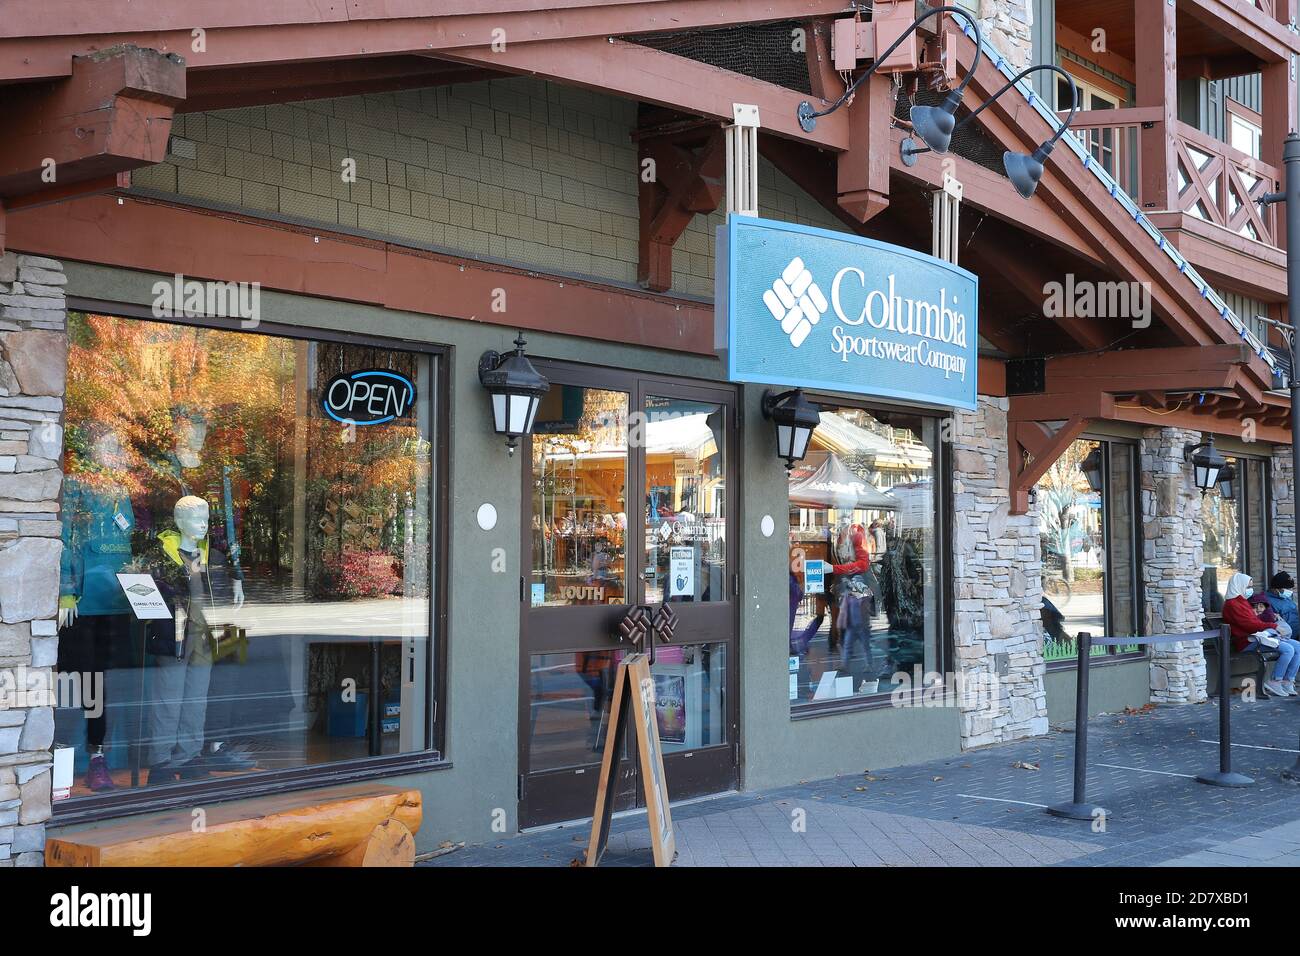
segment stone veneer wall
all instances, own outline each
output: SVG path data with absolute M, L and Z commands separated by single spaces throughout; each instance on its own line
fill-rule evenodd
M 1031 28 L 1033 22 L 1032 0 L 976 0 L 963 4 L 974 11 L 981 33 L 1010 63 L 1017 70 L 1025 68 L 1033 62 L 1033 56 Z
M 954 517 L 953 568 L 955 669 L 968 681 L 985 681 L 997 674 L 998 698 L 994 707 L 962 710 L 961 732 L 964 749 L 1048 732 L 1041 625 L 1041 563 L 1037 513 L 1010 516 L 1007 425 L 1008 399 L 980 396 L 976 412 L 956 412 L 952 425 Z
M 51 815 L 53 716 L 52 700 L 15 699 L 15 688 L 50 687 L 57 656 L 57 607 L 61 537 L 59 499 L 62 480 L 62 419 L 67 350 L 63 267 L 58 261 L 8 252 L 0 257 L 0 866 L 42 866 L 46 822 Z
M 1200 432 L 1170 428 L 1144 428 L 1141 450 L 1141 511 L 1143 531 L 1143 574 L 1146 610 L 1145 631 L 1148 635 L 1202 631 L 1201 576 L 1203 560 L 1203 530 L 1201 522 L 1201 496 L 1194 486 L 1190 466 L 1184 459 L 1184 444 L 1201 442 Z M 1153 703 L 1199 703 L 1206 699 L 1205 660 L 1200 642 L 1152 645 L 1151 670 L 1151 692 Z
M 1297 557 L 1295 511 L 1293 484 L 1293 465 L 1290 445 L 1279 445 L 1274 448 L 1271 465 L 1272 502 L 1273 506 L 1272 521 L 1274 540 L 1273 560 L 1269 575 L 1278 570 L 1286 570 L 1294 576 L 1300 573 L 1297 569 Z

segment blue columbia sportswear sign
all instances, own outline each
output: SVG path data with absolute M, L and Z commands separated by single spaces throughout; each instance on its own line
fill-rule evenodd
M 732 216 L 718 231 L 714 345 L 724 351 L 730 381 L 839 391 L 973 409 L 976 403 L 978 278 L 972 273 L 946 262 L 912 250 L 842 233 L 750 217 Z

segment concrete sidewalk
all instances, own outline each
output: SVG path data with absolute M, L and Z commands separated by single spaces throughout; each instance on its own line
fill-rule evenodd
M 679 866 L 1099 866 L 1300 865 L 1300 787 L 1280 780 L 1280 772 L 1296 763 L 1300 697 L 1233 704 L 1233 769 L 1257 779 L 1257 786 L 1243 789 L 1216 788 L 1196 783 L 1196 774 L 1218 769 L 1218 704 L 1158 708 L 1135 714 L 1098 716 L 1090 722 L 1088 799 L 1106 810 L 1104 831 L 1095 833 L 1093 824 L 1050 817 L 1043 808 L 1069 799 L 1072 782 L 1073 734 L 1056 730 L 1044 737 L 971 751 L 956 757 L 772 790 L 735 794 L 673 807 Z M 425 864 L 441 866 L 565 866 L 581 859 L 589 834 L 589 823 L 507 837 L 496 843 L 466 847 Z M 617 818 L 603 865 L 642 866 L 652 863 L 644 814 Z

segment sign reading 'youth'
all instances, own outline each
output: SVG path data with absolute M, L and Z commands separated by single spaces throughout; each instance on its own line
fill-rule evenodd
M 833 390 L 967 408 L 976 407 L 978 277 L 966 270 L 916 251 L 842 233 L 750 217 L 732 216 L 717 235 L 716 348 L 725 352 L 730 381 Z

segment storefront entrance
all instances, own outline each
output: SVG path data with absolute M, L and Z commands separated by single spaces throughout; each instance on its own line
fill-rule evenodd
M 524 470 L 520 712 L 520 825 L 524 827 L 591 816 L 617 665 L 629 649 L 614 638 L 619 622 L 632 605 L 671 602 L 679 621 L 672 644 L 659 646 L 654 667 L 659 727 L 670 796 L 678 799 L 732 788 L 737 780 L 735 484 L 732 457 L 736 390 L 576 366 L 536 363 L 553 385 L 539 409 Z M 618 780 L 618 809 L 635 808 L 641 798 L 632 742 Z

